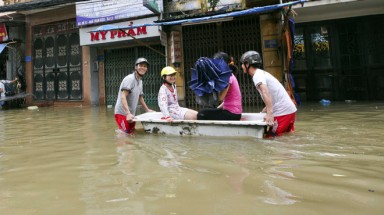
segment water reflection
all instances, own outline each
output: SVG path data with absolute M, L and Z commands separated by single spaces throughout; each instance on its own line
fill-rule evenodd
M 379 214 L 384 210 L 383 201 L 384 150 L 381 134 L 384 123 L 384 106 L 380 104 L 333 104 L 327 108 L 314 103 L 300 108 L 295 133 L 277 138 L 273 140 L 238 137 L 227 138 L 158 136 L 145 134 L 140 128 L 135 136 L 128 137 L 121 133 L 117 133 L 112 110 L 102 108 L 40 108 L 34 112 L 24 109 L 0 111 L 0 214 L 53 214 L 93 214 L 266 214 L 320 214 L 337 212 L 341 214 Z

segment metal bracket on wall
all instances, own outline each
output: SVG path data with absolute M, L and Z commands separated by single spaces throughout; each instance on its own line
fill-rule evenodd
M 133 36 L 127 33 L 122 29 L 118 29 L 128 36 L 131 36 L 129 37 L 133 38 L 134 41 L 141 45 L 145 46 L 155 52 L 163 56 L 164 57 L 166 57 L 166 55 L 153 48 L 147 44 L 137 39 Z

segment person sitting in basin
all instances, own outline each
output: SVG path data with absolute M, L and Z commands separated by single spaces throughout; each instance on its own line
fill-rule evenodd
M 158 97 L 158 105 L 163 115 L 163 119 L 168 121 L 177 120 L 196 120 L 197 116 L 197 111 L 186 108 L 180 107 L 178 101 L 176 85 L 175 86 L 176 79 L 176 75 L 177 71 L 171 66 L 167 66 L 162 69 L 161 74 L 162 81 L 163 83 L 159 90 Z
M 200 110 L 197 115 L 197 120 L 232 120 L 236 121 L 241 119 L 242 107 L 242 98 L 240 88 L 237 80 L 233 72 L 230 77 L 228 86 L 224 90 L 219 93 L 219 100 L 223 102 L 216 108 L 212 109 L 212 108 Z M 230 69 L 234 72 L 238 69 L 237 68 L 234 63 L 233 58 L 226 53 L 222 52 L 217 52 L 219 53 L 214 54 L 213 59 L 222 59 L 228 64 Z

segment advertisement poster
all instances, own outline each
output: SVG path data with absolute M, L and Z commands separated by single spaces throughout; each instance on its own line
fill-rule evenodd
M 130 18 L 133 17 L 137 17 L 154 14 L 153 10 L 162 10 L 162 0 L 156 0 L 152 1 L 146 0 L 134 0 L 130 1 L 124 0 L 108 0 L 104 1 L 96 0 L 91 1 L 77 2 L 76 5 L 76 22 L 78 27 L 82 26 L 99 24 L 101 23 Z

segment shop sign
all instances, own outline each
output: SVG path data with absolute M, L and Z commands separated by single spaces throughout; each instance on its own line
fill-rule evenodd
M 158 5 L 156 1 L 154 0 L 143 0 L 143 4 L 144 6 L 155 14 L 160 14 L 160 10 Z
M 176 31 L 171 31 L 170 35 L 171 51 L 171 60 L 173 64 L 175 63 L 179 63 L 182 61 L 182 57 L 181 40 L 181 36 L 180 32 Z
M 4 23 L 0 23 L 0 42 L 6 41 L 8 40 L 8 36 L 6 27 Z
M 118 20 L 142 16 L 146 15 L 150 15 L 154 13 L 153 11 L 159 12 L 163 8 L 158 5 L 162 6 L 162 0 L 110 0 L 106 1 L 96 0 L 92 0 L 90 1 L 84 1 L 76 3 L 76 20 L 77 26 L 82 26 L 98 24 Z
M 157 20 L 157 17 L 152 17 L 143 19 L 124 22 L 116 23 L 111 24 L 117 27 L 121 27 L 121 29 L 115 30 L 111 30 L 95 31 L 101 27 L 99 26 L 84 28 L 79 28 L 80 36 L 80 45 L 92 45 L 123 41 L 132 40 L 133 38 L 138 39 L 153 37 L 159 37 L 160 33 L 157 26 L 144 26 L 142 25 L 152 23 Z M 132 28 L 128 29 L 123 27 L 127 27 L 128 26 L 139 26 L 141 27 Z
M 145 26 L 141 27 L 140 27 L 129 29 L 114 30 L 106 31 L 94 32 L 90 32 L 90 38 L 91 42 L 103 40 L 106 40 L 107 38 L 112 39 L 126 37 L 134 36 L 135 37 L 141 35 L 146 35 L 147 33 L 147 27 Z M 132 23 L 128 26 L 132 26 L 133 22 L 130 22 Z
M 223 8 L 227 8 L 228 9 L 233 8 L 237 8 L 241 7 L 241 4 L 242 0 L 222 0 L 218 1 L 202 0 L 187 0 L 177 1 L 173 0 L 175 1 L 169 1 L 167 2 L 168 6 L 168 11 L 171 13 L 179 13 L 183 11 L 193 11 L 197 10 L 208 11 L 217 11 Z
M 264 40 L 264 47 L 267 48 L 271 48 L 269 49 L 276 48 L 278 47 L 278 40 L 276 39 L 271 39 L 269 40 Z

